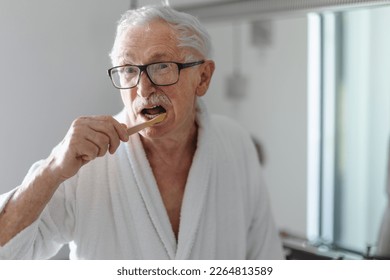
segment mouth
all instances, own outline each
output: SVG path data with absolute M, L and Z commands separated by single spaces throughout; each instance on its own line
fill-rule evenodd
M 145 108 L 141 110 L 141 114 L 146 118 L 148 119 L 152 119 L 156 117 L 161 114 L 166 113 L 166 109 L 162 106 L 161 105 L 157 105 L 155 106 L 149 107 L 145 107 Z

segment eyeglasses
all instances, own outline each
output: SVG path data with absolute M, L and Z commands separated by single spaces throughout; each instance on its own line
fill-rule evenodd
M 149 79 L 154 85 L 161 86 L 167 86 L 172 85 L 178 82 L 181 70 L 185 68 L 191 67 L 202 64 L 206 61 L 202 60 L 188 63 L 166 62 L 161 62 L 153 63 L 145 65 L 126 65 L 113 67 L 108 70 L 108 74 L 114 86 L 119 89 L 129 89 L 137 86 L 140 80 L 141 73 L 145 71 Z

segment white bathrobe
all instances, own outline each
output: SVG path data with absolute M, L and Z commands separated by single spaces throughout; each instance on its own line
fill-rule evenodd
M 248 134 L 236 124 L 224 117 L 209 116 L 203 104 L 199 100 L 197 119 L 199 127 L 197 147 L 186 185 L 181 212 L 178 241 L 175 237 L 152 171 L 144 151 L 138 134 L 131 136 L 129 142 L 121 144 L 116 153 L 99 158 L 81 168 L 77 175 L 68 180 L 61 185 L 37 221 L 21 232 L 0 249 L 0 259 L 41 259 L 51 257 L 58 251 L 62 244 L 70 242 L 70 259 L 280 259 L 284 258 L 279 237 L 272 216 L 268 195 L 262 179 L 261 170 L 255 148 Z M 13 192 L 0 196 L 0 211 Z M 123 111 L 117 118 L 123 122 L 125 115 Z M 30 174 L 40 165 L 38 163 L 30 169 Z

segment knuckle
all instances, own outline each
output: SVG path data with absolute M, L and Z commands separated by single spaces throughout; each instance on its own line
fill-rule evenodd
M 88 156 L 92 159 L 94 159 L 99 155 L 100 149 L 98 147 L 94 146 L 91 145 L 89 150 L 87 152 Z
M 109 144 L 110 142 L 109 138 L 105 135 L 101 133 L 100 133 L 96 135 L 95 140 L 98 142 L 99 146 L 105 146 Z
M 108 122 L 112 120 L 112 117 L 108 115 L 104 115 L 100 116 L 100 119 L 105 122 Z
M 72 122 L 72 127 L 75 127 L 85 123 L 85 122 L 88 118 L 85 116 L 81 116 L 77 118 Z

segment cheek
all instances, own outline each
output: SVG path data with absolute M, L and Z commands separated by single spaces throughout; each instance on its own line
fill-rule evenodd
M 177 96 L 177 98 L 173 98 L 171 99 L 175 112 L 178 115 L 176 116 L 182 118 L 186 115 L 192 115 L 193 112 L 195 112 L 196 102 L 196 95 L 193 91 L 185 91 L 179 92 L 180 96 Z
M 131 120 L 133 120 L 135 115 L 135 113 L 132 106 L 134 99 L 133 95 L 131 91 L 132 90 L 121 90 L 121 98 L 124 105 L 126 109 L 127 113 Z
M 121 90 L 121 95 L 122 101 L 126 108 L 131 108 L 131 105 L 134 99 L 132 96 L 133 96 L 131 92 L 131 90 Z

